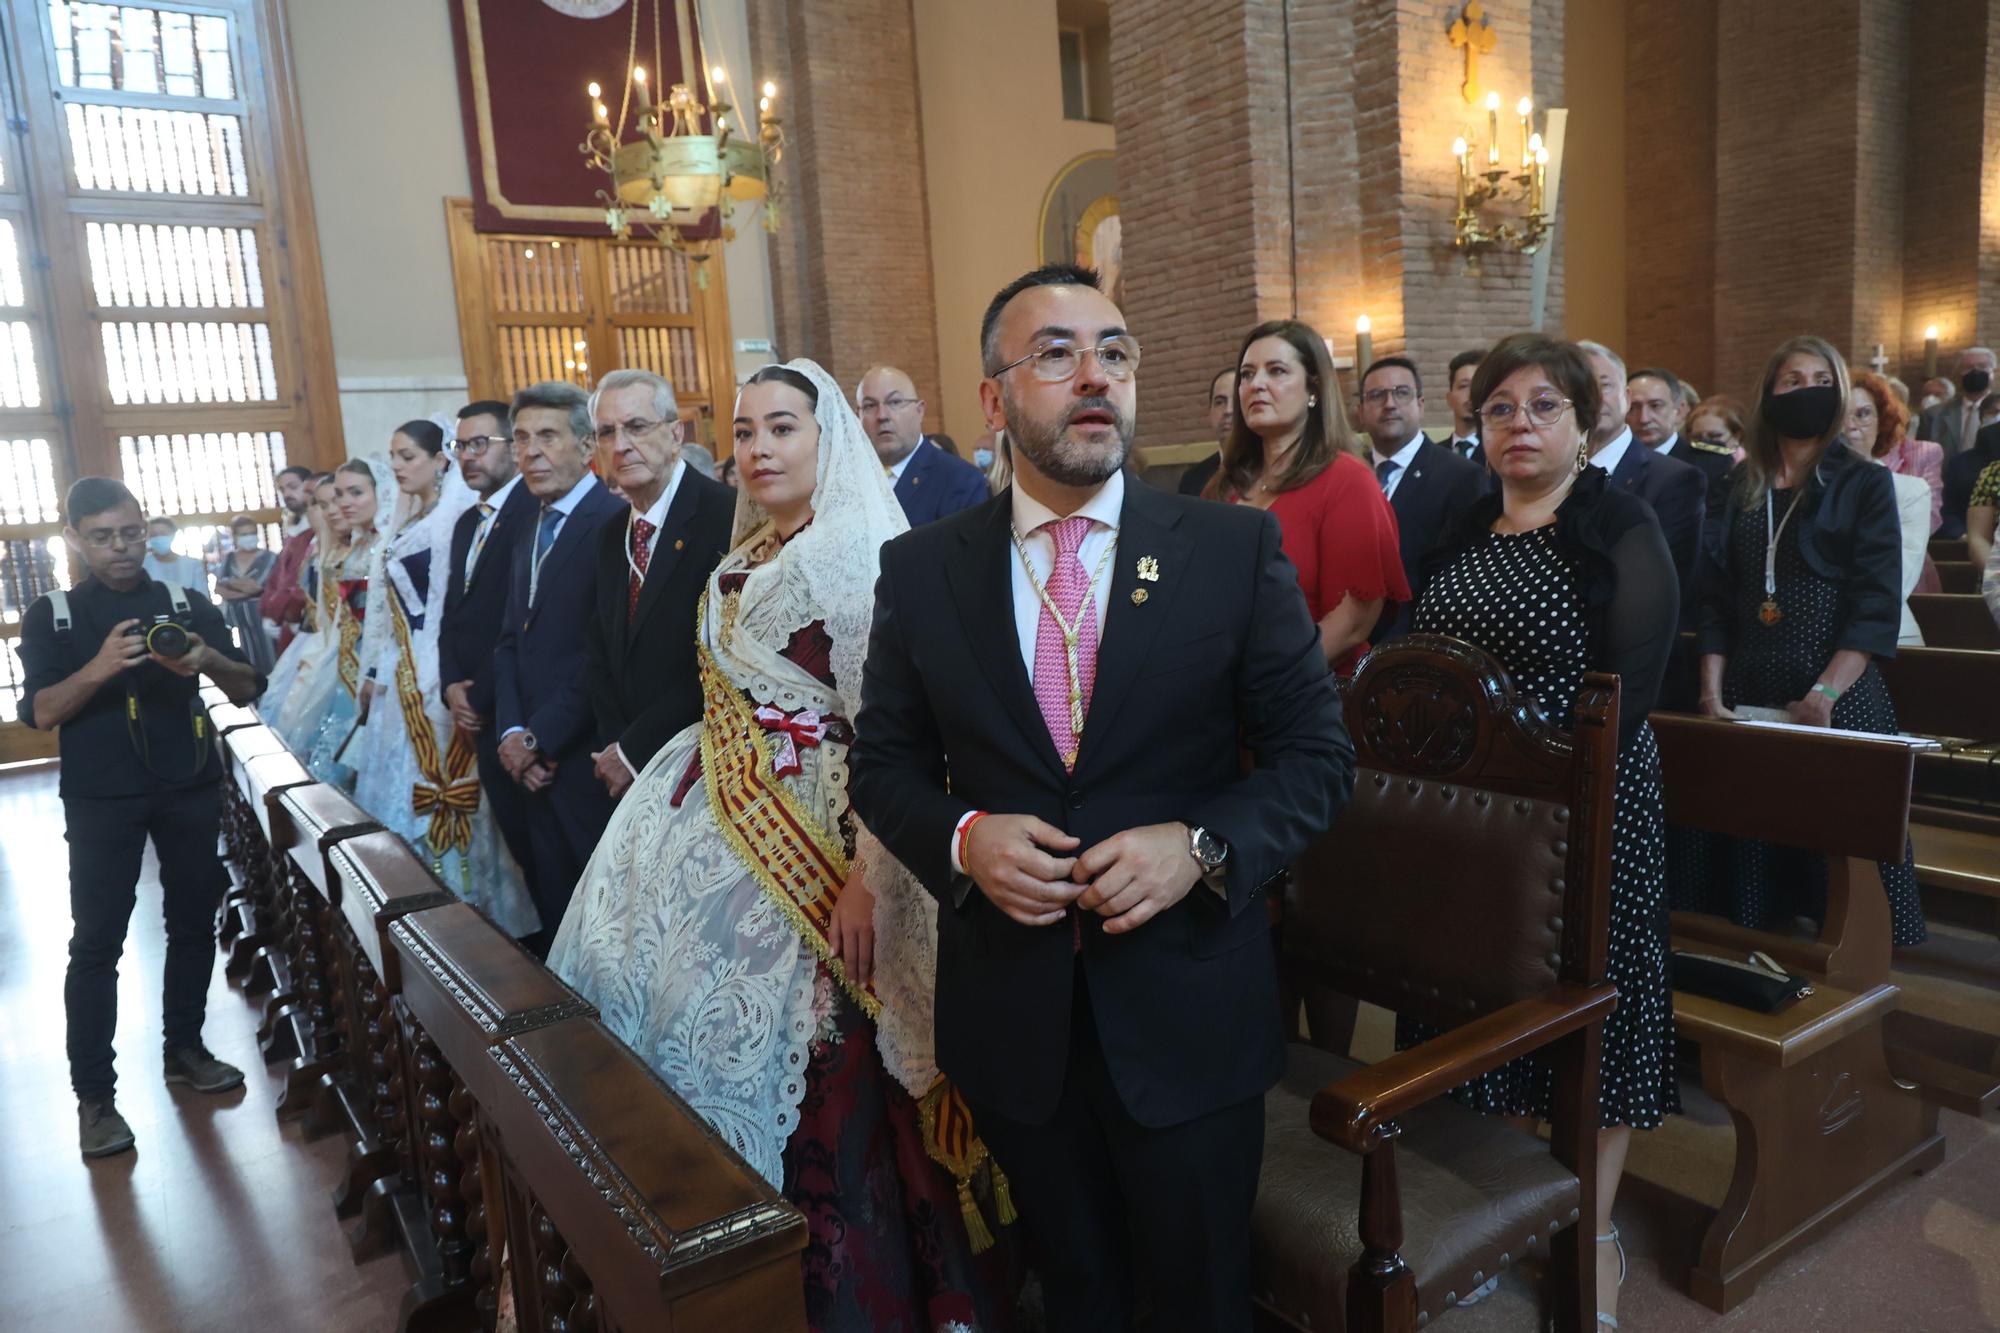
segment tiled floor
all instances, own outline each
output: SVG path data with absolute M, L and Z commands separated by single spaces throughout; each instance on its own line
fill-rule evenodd
M 159 990 L 164 938 L 150 852 L 121 972 L 118 1049 L 119 1105 L 137 1135 L 137 1151 L 88 1163 L 77 1152 L 74 1101 L 68 1086 L 61 998 L 69 925 L 66 849 L 53 768 L 0 775 L 0 1293 L 0 1328 L 85 1333 L 119 1330 L 392 1330 L 407 1274 L 396 1256 L 353 1265 L 329 1200 L 345 1151 L 336 1136 L 308 1144 L 292 1122 L 280 1127 L 273 1110 L 280 1083 L 269 1074 L 255 1043 L 258 1007 L 226 983 L 218 965 L 211 985 L 205 1038 L 216 1054 L 246 1069 L 246 1087 L 217 1097 L 166 1088 L 161 1081 Z
M 392 1330 L 406 1274 L 393 1256 L 354 1267 L 328 1200 L 344 1156 L 337 1138 L 310 1143 L 272 1114 L 278 1083 L 266 1071 L 253 1039 L 259 1010 L 215 972 L 206 1031 L 211 1048 L 250 1072 L 245 1089 L 214 1098 L 160 1084 L 158 989 L 162 947 L 157 884 L 143 883 L 120 983 L 120 1103 L 140 1141 L 136 1152 L 89 1164 L 79 1158 L 63 1048 L 61 989 L 68 927 L 66 857 L 53 769 L 0 774 L 0 1294 L 0 1328 L 11 1330 Z M 1749 1302 L 1722 1319 L 1682 1294 L 1683 1273 L 1702 1220 L 1695 1207 L 1654 1183 L 1716 1180 L 1733 1145 L 1726 1119 L 1691 1098 L 1690 1112 L 1639 1142 L 1617 1212 L 1634 1264 L 1622 1298 L 1623 1329 L 1659 1333 L 1725 1328 L 1735 1333 L 1940 1333 L 2000 1329 L 2000 1127 L 1946 1114 L 1949 1159 L 1933 1174 L 1903 1182 L 1770 1275 Z M 1535 1291 L 1518 1270 L 1481 1306 L 1452 1313 L 1440 1326 L 1461 1333 L 1509 1333 L 1537 1328 Z M 2000 1012 L 1987 978 L 1957 996 L 1974 1011 Z M 1370 1016 L 1356 1042 L 1364 1053 L 1388 1040 L 1380 1015 Z

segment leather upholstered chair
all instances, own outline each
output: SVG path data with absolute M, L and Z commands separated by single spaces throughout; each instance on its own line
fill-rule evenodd
M 1595 1151 L 1601 1027 L 1617 996 L 1605 982 L 1618 679 L 1598 674 L 1585 679 L 1571 733 L 1552 726 L 1483 649 L 1445 636 L 1411 635 L 1371 654 L 1347 691 L 1346 714 L 1359 762 L 1353 799 L 1338 821 L 1295 865 L 1282 898 L 1278 945 L 1289 1022 L 1335 995 L 1356 997 L 1446 1029 L 1441 1036 L 1368 1067 L 1293 1035 L 1285 1078 L 1266 1098 L 1267 1140 L 1253 1224 L 1258 1302 L 1263 1316 L 1300 1329 L 1408 1330 L 1427 1324 L 1486 1279 L 1533 1251 L 1551 1250 L 1549 1305 L 1556 1328 L 1581 1329 L 1595 1322 Z M 1446 1098 L 1451 1087 L 1529 1053 L 1552 1066 L 1555 1092 L 1550 1143 Z

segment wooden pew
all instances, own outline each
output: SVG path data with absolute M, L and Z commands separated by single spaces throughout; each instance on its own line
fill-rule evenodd
M 364 1229 L 391 1220 L 419 1275 L 404 1300 L 405 1322 L 447 1320 L 473 1311 L 475 1263 L 489 1223 L 463 1192 L 456 1139 L 467 1118 L 468 1104 L 492 1087 L 485 1080 L 496 1076 L 488 1052 L 501 1041 L 545 1027 L 595 1016 L 595 1009 L 473 908 L 456 901 L 405 915 L 388 924 L 398 983 L 391 1004 L 396 1030 L 395 1064 L 399 1072 L 403 1172 L 374 1182 L 364 1208 Z
M 1890 914 L 1877 863 L 1903 857 L 1914 748 L 1903 740 L 1763 727 L 1659 712 L 1651 718 L 1661 748 L 1666 817 L 1670 824 L 1820 851 L 1828 858 L 1827 918 L 1817 940 L 1741 928 L 1717 917 L 1675 911 L 1672 920 L 1676 948 L 1740 958 L 1760 949 L 1814 982 L 1815 994 L 1771 1016 L 1678 991 L 1674 997 L 1678 1035 L 1698 1047 L 1703 1088 L 1730 1111 L 1738 1139 L 1728 1195 L 1708 1229 L 1689 1283 L 1694 1297 L 1721 1313 L 1736 1307 L 1786 1254 L 1826 1230 L 1895 1180 L 1943 1160 L 1936 1106 L 1893 1078 L 1886 1059 L 1883 1022 L 1900 1000 L 1890 980 Z
M 260 1031 L 260 1044 L 268 1061 L 292 1057 L 276 1110 L 282 1118 L 305 1109 L 311 1090 L 340 1045 L 333 1017 L 338 973 L 327 941 L 334 902 L 338 901 L 339 882 L 327 863 L 328 852 L 344 840 L 380 829 L 380 825 L 336 787 L 315 782 L 282 791 L 271 814 L 275 885 L 272 966 L 277 978 Z
M 1935 563 L 1940 583 L 1940 592 L 1947 595 L 1979 594 L 1982 571 L 1974 568 L 1970 561 L 1951 561 Z
M 276 879 L 271 848 L 271 810 L 282 791 L 312 781 L 308 771 L 285 749 L 281 739 L 259 724 L 233 730 L 222 737 L 225 771 L 229 779 L 224 788 L 225 806 L 233 798 L 237 845 L 235 861 L 242 880 L 235 892 L 226 892 L 219 910 L 218 938 L 228 947 L 225 974 L 251 994 L 259 993 L 277 984 L 264 951 L 271 945 Z
M 1988 650 L 2000 649 L 2000 630 L 1981 597 L 1975 594 L 1915 594 L 1909 598 L 1909 605 L 1926 645 L 1931 647 Z
M 1932 537 L 1928 544 L 1928 552 L 1935 563 L 1956 562 L 1969 562 L 1969 544 L 1967 538 L 1966 537 L 1946 538 Z
M 1336 823 L 1296 864 L 1284 890 L 1278 943 L 1284 1014 L 1314 1019 L 1334 995 L 1359 997 L 1445 1029 L 1441 1035 L 1369 1067 L 1293 1035 L 1282 1082 L 1266 1096 L 1266 1147 L 1252 1222 L 1258 1308 L 1271 1319 L 1302 1330 L 1413 1330 L 1451 1311 L 1456 1299 L 1537 1249 L 1550 1252 L 1548 1321 L 1570 1333 L 1596 1326 L 1596 1154 L 1601 1026 L 1617 999 L 1606 978 L 1618 681 L 1598 674 L 1586 679 L 1575 732 L 1557 732 L 1519 698 L 1496 661 L 1470 643 L 1414 634 L 1370 654 L 1347 693 L 1346 715 L 1359 763 L 1353 799 Z M 1549 1144 L 1500 1118 L 1479 1115 L 1444 1096 L 1454 1086 L 1522 1055 L 1549 1063 L 1556 1087 Z
M 806 1328 L 799 1257 L 808 1240 L 805 1220 L 620 1041 L 596 1021 L 574 1019 L 511 1036 L 490 1049 L 487 1072 L 470 1071 L 452 1099 L 460 1124 L 461 1189 L 490 1234 L 504 1235 L 519 1327 L 715 1333 L 783 1333 Z M 483 1284 L 496 1281 L 491 1241 L 476 1266 Z M 492 1308 L 483 1290 L 477 1308 Z
M 250 719 L 246 722 L 225 713 L 225 719 L 234 724 L 214 734 L 227 783 L 223 790 L 222 829 L 225 857 L 236 864 L 246 881 L 262 873 L 259 867 L 268 859 L 268 845 L 260 843 L 256 817 L 247 800 L 247 788 L 243 780 L 243 764 L 259 755 L 285 752 L 283 741 L 246 709 L 239 711 Z
M 2000 738 L 2000 653 L 1924 648 L 1901 650 L 1895 659 L 1881 663 L 1900 724 L 1907 731 L 1982 743 L 1976 751 L 1952 740 L 1940 751 L 1918 755 L 1910 830 L 1920 884 L 1992 900 L 2000 926 L 2000 755 L 1992 747 Z M 2000 1115 L 2000 1043 L 1990 1034 L 1901 1010 L 1888 1021 L 1891 1069 L 1944 1106 L 1974 1116 Z
M 333 990 L 341 1059 L 325 1071 L 308 1128 L 314 1132 L 341 1130 L 349 1144 L 347 1172 L 333 1196 L 338 1216 L 356 1215 L 375 1182 L 403 1171 L 403 1115 L 396 1086 L 393 997 L 401 988 L 399 958 L 389 943 L 389 925 L 407 914 L 457 901 L 425 868 L 407 844 L 391 832 L 377 831 L 343 841 L 328 857 L 334 914 L 326 940 L 336 981 Z M 375 1222 L 355 1232 L 362 1250 L 380 1246 L 391 1221 L 379 1206 Z

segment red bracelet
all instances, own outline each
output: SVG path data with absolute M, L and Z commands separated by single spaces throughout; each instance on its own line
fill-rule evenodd
M 970 873 L 968 854 L 970 833 L 975 825 L 990 812 L 976 811 L 960 827 L 958 838 L 957 857 L 961 869 L 966 873 Z

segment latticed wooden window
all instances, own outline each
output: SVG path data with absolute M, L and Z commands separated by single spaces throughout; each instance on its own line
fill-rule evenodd
M 60 497 L 78 475 L 117 475 L 131 487 L 148 514 L 175 517 L 181 553 L 208 559 L 218 554 L 230 515 L 246 512 L 262 520 L 274 545 L 281 517 L 272 473 L 291 462 L 330 467 L 343 455 L 315 237 L 292 96 L 281 3 L 265 0 L 109 4 L 88 0 L 0 0 L 7 66 L 0 90 L 10 133 L 0 137 L 0 724 L 11 723 L 20 693 L 15 641 L 23 612 L 39 594 L 80 574 L 61 541 Z M 0 729 L 0 761 L 19 753 L 22 738 Z
M 631 366 L 653 370 L 673 382 L 681 412 L 704 442 L 715 444 L 714 413 L 732 407 L 734 390 L 726 291 L 720 252 L 707 259 L 708 286 L 699 284 L 684 257 L 653 242 L 474 231 L 470 201 L 453 199 L 446 204 L 466 371 L 472 398 L 507 398 L 520 388 L 544 380 L 569 380 L 587 388 L 609 370 Z

